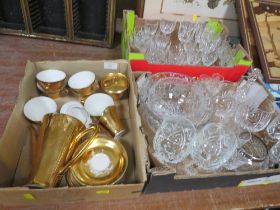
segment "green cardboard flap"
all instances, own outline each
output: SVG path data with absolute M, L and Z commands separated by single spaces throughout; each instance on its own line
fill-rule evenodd
M 207 24 L 206 26 L 208 30 L 213 31 L 213 36 L 215 37 L 219 36 L 222 32 L 224 28 L 223 29 L 223 25 L 218 21 L 214 20 L 209 20 L 208 19 Z
M 133 35 L 135 22 L 135 12 L 130 10 L 124 10 L 123 12 L 122 29 L 121 42 L 121 46 L 122 58 L 127 60 L 130 53 L 129 44 L 130 37 Z
M 127 14 L 127 30 L 128 38 L 130 38 L 134 31 L 135 19 L 135 12 L 133 11 L 128 11 Z
M 142 53 L 129 53 L 128 58 L 128 60 L 143 60 L 144 58 L 144 54 Z

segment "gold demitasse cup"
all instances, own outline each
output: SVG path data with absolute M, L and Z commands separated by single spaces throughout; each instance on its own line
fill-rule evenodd
M 77 186 L 96 185 L 113 184 L 119 181 L 123 176 L 127 168 L 128 162 L 127 152 L 120 142 L 116 141 L 105 135 L 99 133 L 95 137 L 86 140 L 78 146 L 73 155 L 72 160 L 71 158 L 72 163 L 66 173 L 66 179 L 69 186 Z
M 78 120 L 73 117 L 63 114 L 54 113 L 56 114 L 49 114 L 45 115 L 39 129 L 37 138 L 35 142 L 41 142 L 39 147 L 35 148 L 40 152 L 36 152 L 37 156 L 32 158 L 36 158 L 36 160 L 32 160 L 32 163 L 36 163 L 32 167 L 34 174 L 31 175 L 31 182 L 30 186 L 43 188 L 46 187 L 56 187 L 62 178 L 64 171 L 63 169 L 72 156 L 73 153 L 81 141 L 84 136 L 90 133 L 92 136 L 96 135 L 98 131 L 97 127 L 92 127 L 86 130 L 84 124 Z
M 110 73 L 104 76 L 104 77 L 101 81 L 101 88 L 115 100 L 120 100 L 123 95 L 125 92 L 129 87 L 129 82 L 127 78 L 124 74 L 120 73 Z
M 37 84 L 38 89 L 46 95 L 52 98 L 58 98 L 64 89 L 66 85 L 66 75 L 63 71 L 55 69 L 50 69 L 39 72 L 36 76 Z
M 70 88 L 73 94 L 79 97 L 82 103 L 85 99 L 96 91 L 99 87 L 98 83 L 96 80 L 95 75 L 93 72 L 89 71 L 81 71 L 71 76 L 68 81 L 68 85 Z
M 119 115 L 117 112 L 116 106 L 108 106 L 104 111 L 102 115 L 100 116 L 99 121 L 102 124 L 111 132 L 115 139 L 117 139 L 122 136 L 125 132 L 125 128 L 121 120 L 120 119 Z

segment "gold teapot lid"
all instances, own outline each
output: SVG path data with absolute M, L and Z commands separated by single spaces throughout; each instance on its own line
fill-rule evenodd
M 103 79 L 101 81 L 101 87 L 105 92 L 113 94 L 117 93 L 121 93 L 127 90 L 129 86 L 129 82 L 127 78 L 124 74 L 120 73 L 110 73 L 106 75 L 105 75 Z
M 74 179 L 80 185 L 99 185 L 112 184 L 120 180 L 124 174 L 126 170 L 128 164 L 128 160 L 127 153 L 125 149 L 122 144 L 117 141 L 112 140 L 111 138 L 104 135 L 98 135 L 85 150 L 81 158 L 70 168 L 69 175 L 73 177 L 68 177 L 68 179 Z M 79 149 L 77 147 L 77 152 Z

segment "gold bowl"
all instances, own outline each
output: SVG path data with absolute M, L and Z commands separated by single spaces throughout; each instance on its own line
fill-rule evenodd
M 127 152 L 120 142 L 112 140 L 110 137 L 100 134 L 99 134 L 84 149 L 84 145 L 82 144 L 78 147 L 73 155 L 74 158 L 78 154 L 83 150 L 82 154 L 79 159 L 74 162 L 70 167 L 66 174 L 66 179 L 69 186 L 101 185 L 109 184 L 113 184 L 119 181 L 123 176 L 127 168 L 128 162 Z
M 105 75 L 103 79 L 101 81 L 101 89 L 107 93 L 107 94 L 111 95 L 114 100 L 118 100 L 122 97 L 125 92 L 129 87 L 129 82 L 127 78 L 124 74 L 120 73 L 110 73 L 106 75 Z

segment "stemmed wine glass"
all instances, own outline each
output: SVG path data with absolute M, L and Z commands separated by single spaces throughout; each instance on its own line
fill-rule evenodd
M 193 33 L 195 28 L 195 24 L 190 22 L 185 21 L 181 21 L 183 22 L 180 22 L 178 33 L 178 38 L 181 43 L 188 43 L 194 40 L 194 37 L 195 33 Z
M 156 20 L 145 20 L 145 21 L 140 29 L 140 30 L 137 31 L 135 30 L 134 34 L 130 42 L 130 43 L 132 47 L 136 48 L 142 52 L 145 53 L 148 48 L 149 48 L 151 43 L 152 43 L 152 39 L 156 33 L 157 29 L 158 31 L 159 22 Z
M 234 56 L 236 52 L 236 49 L 231 47 L 227 40 L 223 40 L 220 46 L 217 50 L 217 54 L 219 59 L 219 65 L 222 66 L 231 67 L 229 66 L 234 66 Z
M 176 22 L 174 21 L 169 20 L 165 19 L 161 19 L 159 25 L 160 30 L 159 31 L 155 36 L 155 42 L 157 47 L 163 50 L 164 48 L 165 50 L 170 43 L 170 41 L 171 33 L 175 30 L 176 24 Z

